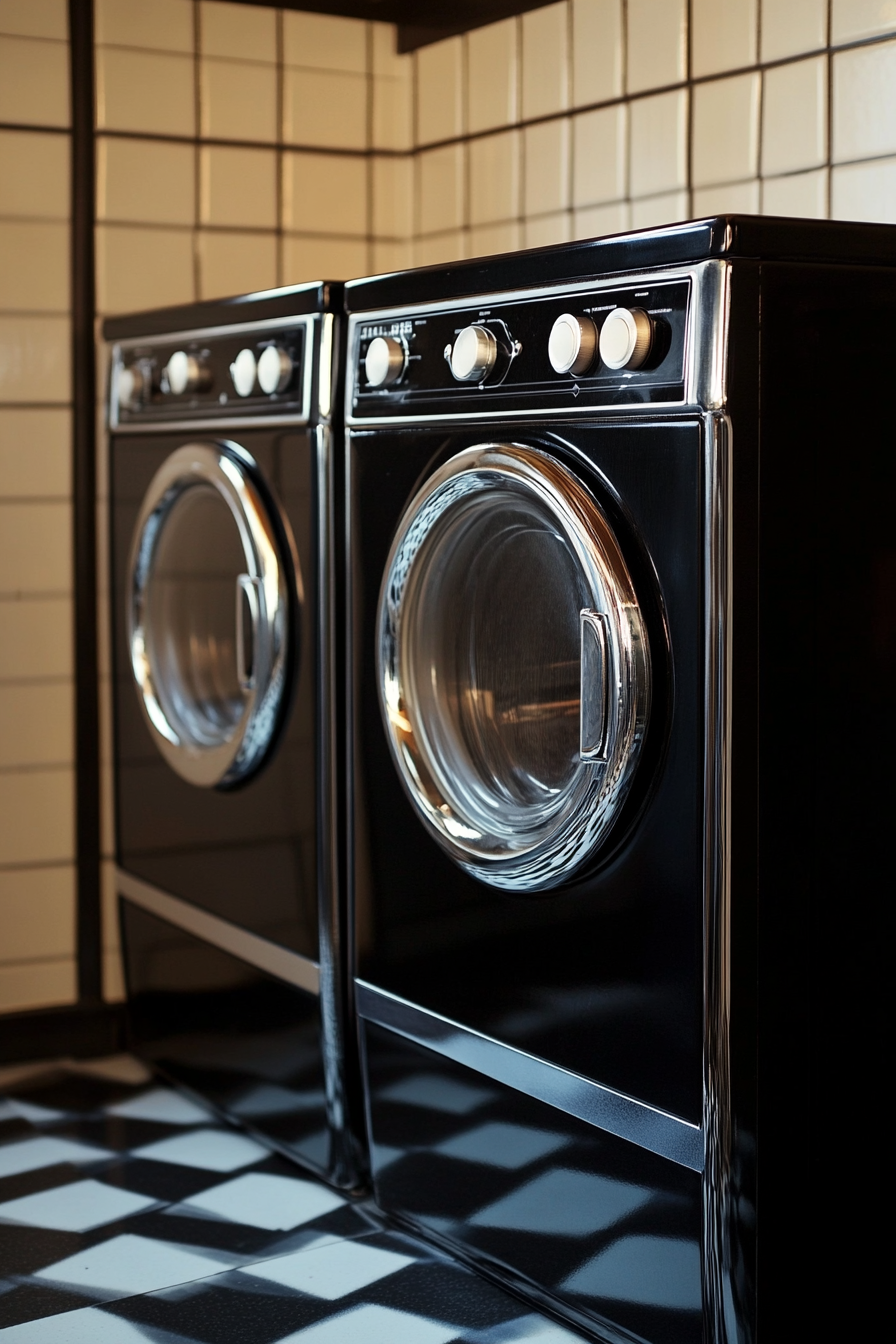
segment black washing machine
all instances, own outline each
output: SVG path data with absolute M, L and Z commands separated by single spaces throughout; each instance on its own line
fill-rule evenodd
M 350 851 L 358 1003 L 374 1187 L 381 1207 L 597 1339 L 675 1344 L 784 1338 L 812 1317 L 854 1322 L 868 1308 L 873 1196 L 852 1177 L 853 1140 L 833 1122 L 855 1103 L 867 1118 L 880 1069 L 878 938 L 885 880 L 883 767 L 893 747 L 894 576 L 892 540 L 893 458 L 885 387 L 896 355 L 896 229 L 726 217 L 651 232 L 350 283 L 346 401 L 349 559 Z
M 353 1186 L 360 1168 L 346 1050 L 348 999 L 342 937 L 344 891 L 340 818 L 339 638 L 334 618 L 341 445 L 340 285 L 313 285 L 108 320 L 104 332 L 111 344 L 110 431 L 113 678 L 118 890 L 132 1034 L 136 1047 L 160 1068 L 337 1185 Z

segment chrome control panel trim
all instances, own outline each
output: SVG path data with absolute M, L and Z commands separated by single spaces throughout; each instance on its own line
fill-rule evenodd
M 509 1087 L 689 1169 L 702 1173 L 704 1162 L 704 1129 L 603 1085 L 512 1047 L 381 989 L 359 978 L 355 980 L 357 1012 L 363 1019 Z
M 111 367 L 107 408 L 107 428 L 117 433 L 155 433 L 172 430 L 218 429 L 223 426 L 258 427 L 282 424 L 305 424 L 311 417 L 311 398 L 313 374 L 312 341 L 317 314 L 304 314 L 210 328 L 199 328 L 115 342 L 111 348 Z M 305 333 L 300 408 L 289 414 L 277 415 L 240 414 L 240 400 L 237 395 L 220 406 L 220 413 L 181 421 L 165 418 L 164 414 L 150 416 L 137 422 L 119 423 L 118 377 L 124 366 L 123 352 L 203 339 L 270 333 L 288 328 L 293 330 L 304 327 Z
M 300 954 L 280 946 L 125 872 L 116 867 L 117 889 L 120 895 L 163 920 L 278 979 L 316 996 L 320 994 L 319 968 L 316 962 Z
M 454 412 L 414 413 L 400 406 L 383 415 L 354 415 L 354 396 L 366 390 L 360 386 L 356 355 L 359 327 L 390 319 L 402 320 L 453 313 L 481 312 L 484 303 L 495 306 L 576 295 L 598 294 L 607 290 L 690 279 L 693 286 L 686 325 L 684 396 L 679 400 L 638 403 L 610 402 L 598 405 L 546 406 L 520 406 L 511 416 L 516 420 L 549 415 L 553 418 L 648 410 L 653 413 L 691 408 L 722 409 L 726 398 L 725 357 L 727 347 L 730 262 L 713 259 L 692 266 L 651 272 L 622 273 L 540 288 L 472 295 L 457 301 L 425 303 L 352 313 L 348 318 L 347 345 L 349 364 L 345 393 L 345 425 L 365 429 L 388 424 L 451 423 L 509 418 L 507 409 Z

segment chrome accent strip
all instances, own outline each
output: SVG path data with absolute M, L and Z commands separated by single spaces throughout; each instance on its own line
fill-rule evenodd
M 738 1218 L 730 1093 L 730 759 L 732 615 L 731 608 L 731 424 L 727 417 L 712 414 L 705 419 L 706 523 L 705 543 L 706 587 L 705 722 L 706 735 L 704 849 L 704 1106 L 703 1125 L 706 1136 L 706 1164 L 703 1183 L 704 1231 L 704 1312 L 710 1337 L 719 1344 L 735 1344 L 743 1338 L 738 1322 L 745 1319 L 745 1305 L 740 1299 L 737 1267 L 740 1257 L 736 1242 Z
M 111 353 L 111 372 L 107 407 L 108 429 L 120 433 L 156 433 L 168 430 L 219 428 L 226 425 L 253 427 L 282 424 L 306 423 L 310 418 L 311 406 L 312 364 L 311 352 L 317 314 L 303 314 L 248 323 L 231 324 L 226 326 L 194 329 L 114 342 Z M 303 359 L 302 404 L 299 412 L 282 416 L 238 416 L 230 413 L 239 403 L 229 402 L 219 415 L 206 420 L 172 421 L 142 421 L 120 425 L 118 417 L 117 377 L 122 364 L 122 351 L 171 342 L 254 332 L 275 331 L 289 327 L 295 328 L 300 326 L 305 328 Z
M 109 432 L 118 435 L 160 434 L 170 432 L 193 433 L 199 431 L 236 434 L 244 430 L 294 426 L 301 427 L 308 424 L 310 417 L 297 413 L 263 417 L 227 418 L 187 421 L 160 421 L 110 425 Z
M 358 1016 L 513 1089 L 692 1170 L 702 1172 L 704 1163 L 704 1138 L 702 1128 L 603 1085 L 478 1032 L 359 979 L 355 979 Z
M 319 928 L 321 1045 L 323 1057 L 326 1114 L 331 1133 L 331 1180 L 344 1189 L 358 1184 L 362 1163 L 358 1145 L 351 1129 L 346 1084 L 345 958 L 340 907 L 339 782 L 338 755 L 340 748 L 337 703 L 335 694 L 337 597 L 334 580 L 336 572 L 335 548 L 336 470 L 333 436 L 328 425 L 320 425 L 314 430 L 317 486 L 317 632 L 316 748 L 318 760 L 318 838 L 317 891 Z
M 334 329 L 334 315 L 330 313 L 322 315 L 319 347 L 318 408 L 320 418 L 326 420 L 330 418 L 332 407 L 332 376 Z
M 274 977 L 316 996 L 320 993 L 318 965 L 311 959 L 276 944 L 168 893 L 116 867 L 116 880 L 119 893 L 130 901 L 167 922 Z
M 692 283 L 685 336 L 685 397 L 679 402 L 650 403 L 650 410 L 705 406 L 711 410 L 722 406 L 724 398 L 724 355 L 727 332 L 727 309 L 730 263 L 713 259 L 683 269 L 618 274 L 536 289 L 479 294 L 448 303 L 424 303 L 352 313 L 349 318 L 347 348 L 349 361 L 354 361 L 355 330 L 358 325 L 387 317 L 403 317 L 478 310 L 486 298 L 489 304 L 534 300 L 648 284 L 656 284 L 690 279 Z M 398 410 L 392 415 L 359 417 L 352 414 L 352 398 L 358 384 L 358 370 L 352 364 L 347 373 L 345 397 L 345 424 L 359 428 L 395 423 L 456 422 L 511 417 L 509 410 L 460 412 L 445 414 L 407 414 Z M 589 406 L 528 408 L 511 413 L 513 420 L 538 416 L 584 416 L 603 410 L 617 414 L 633 407 L 616 403 L 597 407 Z M 634 409 L 643 409 L 643 403 L 635 403 Z

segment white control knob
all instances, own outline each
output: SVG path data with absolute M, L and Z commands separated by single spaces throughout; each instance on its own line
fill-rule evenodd
M 649 356 L 653 340 L 653 322 L 644 310 L 620 307 L 611 311 L 601 327 L 599 343 L 600 358 L 608 368 L 616 370 L 625 368 L 634 369 L 641 367 Z
M 117 400 L 120 408 L 133 410 L 139 409 L 145 384 L 144 374 L 138 366 L 134 365 L 119 369 L 117 383 Z
M 235 390 L 240 397 L 249 397 L 255 389 L 257 365 L 255 354 L 251 349 L 244 348 L 238 354 L 230 367 L 231 376 Z
M 565 313 L 556 319 L 551 330 L 548 345 L 548 356 L 553 369 L 559 374 L 571 373 L 577 376 L 589 369 L 594 361 L 598 342 L 598 334 L 594 322 L 588 317 Z
M 197 356 L 183 351 L 175 351 L 169 359 L 166 370 L 169 389 L 172 394 L 179 396 L 189 392 L 206 391 L 212 382 L 212 375 L 206 364 Z
M 378 337 L 371 341 L 364 360 L 364 365 L 368 386 L 376 388 L 387 386 L 397 381 L 404 371 L 406 360 L 405 349 L 399 341 L 391 337 Z
M 281 347 L 274 345 L 265 348 L 258 359 L 257 370 L 258 383 L 264 393 L 270 395 L 284 391 L 289 384 L 293 373 L 294 364 L 291 355 Z
M 478 381 L 484 378 L 494 366 L 497 358 L 497 341 L 491 330 L 477 323 L 464 328 L 458 335 L 450 352 L 449 361 L 452 374 L 459 381 Z

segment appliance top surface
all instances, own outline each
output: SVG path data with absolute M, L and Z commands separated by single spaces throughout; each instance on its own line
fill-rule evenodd
M 341 282 L 316 281 L 306 284 L 163 308 L 107 318 L 103 325 L 103 336 L 110 341 L 139 339 L 182 332 L 252 323 L 289 316 L 341 311 L 343 291 Z
M 659 267 L 685 265 L 712 258 L 754 258 L 896 266 L 896 227 L 891 225 L 730 215 L 546 248 L 389 274 L 350 282 L 344 291 L 347 312 L 361 312 L 391 305 L 454 299 L 477 293 L 520 288 Z

